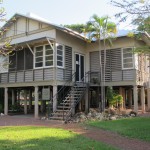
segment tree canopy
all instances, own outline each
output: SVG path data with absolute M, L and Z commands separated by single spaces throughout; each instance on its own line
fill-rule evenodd
M 150 28 L 149 30 L 150 24 L 150 1 L 148 0 L 118 0 L 120 1 L 116 0 L 111 0 L 111 4 L 119 8 L 121 8 L 121 12 L 120 12 L 115 15 L 115 16 L 120 19 L 119 20 L 120 22 L 124 22 L 129 18 L 131 18 L 132 22 L 131 23 L 138 26 L 137 30 L 144 31 L 145 31 L 149 32 Z
M 66 27 L 75 31 L 79 33 L 82 33 L 86 25 L 84 24 L 72 24 L 70 25 L 64 25 L 64 27 Z
M 90 38 L 92 41 L 93 37 L 95 39 L 103 39 L 106 43 L 106 39 L 107 40 L 111 38 L 114 37 L 114 36 L 116 33 L 117 32 L 116 25 L 115 23 L 110 21 L 110 17 L 106 16 L 99 17 L 95 13 L 87 23 L 85 27 L 84 32 L 87 32 L 89 36 L 89 40 Z
M 150 0 L 117 0 L 111 0 L 111 4 L 119 8 L 121 8 L 121 12 L 120 12 L 115 15 L 120 20 L 118 21 L 123 22 L 127 21 L 128 18 L 131 18 L 131 24 L 135 25 L 137 26 L 136 31 L 138 31 L 135 37 L 138 39 L 141 39 L 141 36 L 143 32 L 146 32 L 147 37 L 150 41 Z M 150 54 L 150 47 L 148 46 L 143 46 L 135 49 L 135 52 L 139 53 L 143 53 Z
M 2 41 L 1 40 L 0 46 L 0 55 L 5 55 L 5 56 L 12 52 L 13 48 L 10 44 L 11 40 L 10 39 L 6 39 L 6 40 L 2 42 Z M 2 22 L 6 22 L 5 14 L 6 15 L 5 9 L 6 8 L 2 7 L 0 9 L 0 21 Z M 0 28 L 0 41 L 1 39 L 2 40 L 4 33 L 8 30 L 5 28 Z M 2 5 L 3 1 L 4 0 L 0 0 L 0 4 Z
M 111 0 L 111 4 L 122 9 L 122 11 L 116 15 L 118 16 L 118 17 L 122 15 L 124 15 L 124 18 L 121 19 L 127 19 L 125 18 L 129 16 L 127 15 L 132 15 L 133 19 L 136 19 L 138 17 L 146 18 L 149 17 L 150 13 L 150 1 L 148 0 L 119 0 L 119 2 L 116 0 Z
M 137 21 L 137 26 L 138 24 L 137 30 L 140 31 L 145 31 L 150 34 L 150 16 L 146 18 L 142 21 L 140 22 Z M 136 25 L 136 21 L 135 19 L 135 23 Z

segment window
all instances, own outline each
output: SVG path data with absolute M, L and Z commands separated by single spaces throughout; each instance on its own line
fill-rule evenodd
M 41 46 L 35 47 L 35 68 L 39 68 L 44 67 L 53 66 L 53 50 L 51 46 L 49 45 L 45 45 Z
M 35 50 L 35 65 L 36 69 L 38 67 L 43 67 L 43 46 L 38 46 L 40 47 L 36 47 Z
M 125 48 L 123 49 L 122 50 L 122 68 L 125 69 L 130 69 L 134 68 L 134 65 L 133 60 L 134 60 L 133 57 L 134 59 L 133 55 L 134 57 L 133 53 L 132 48 Z
M 39 68 L 53 66 L 54 64 L 54 55 L 53 48 L 49 45 L 41 45 L 43 46 L 39 46 L 35 47 L 35 59 L 34 57 L 35 63 L 35 68 Z M 56 53 L 57 61 L 57 66 L 60 67 L 64 67 L 64 46 L 60 44 L 56 44 L 56 48 L 57 54 Z
M 63 67 L 64 65 L 64 50 L 62 49 L 64 49 L 63 45 L 57 44 L 57 66 L 59 67 Z
M 9 57 L 7 56 L 0 55 L 0 73 L 8 72 L 9 62 Z
M 51 46 L 50 45 L 46 45 L 45 48 L 45 66 L 53 66 L 53 50 Z

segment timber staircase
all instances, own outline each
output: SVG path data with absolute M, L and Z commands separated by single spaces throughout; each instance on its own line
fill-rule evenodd
M 57 107 L 56 111 L 52 113 L 51 114 L 49 118 L 49 119 L 54 120 L 61 120 L 68 121 L 75 112 L 75 109 L 77 105 L 81 100 L 85 93 L 87 88 L 88 88 L 88 84 L 89 83 L 85 82 L 84 78 L 88 77 L 87 76 L 87 74 L 86 74 L 82 81 L 80 82 L 74 82 L 73 86 L 70 86 L 69 90 L 66 92 L 65 96 L 61 96 L 64 98 L 61 101 L 61 102 Z M 63 91 L 63 94 L 66 87 L 65 85 L 57 94 L 58 94 Z

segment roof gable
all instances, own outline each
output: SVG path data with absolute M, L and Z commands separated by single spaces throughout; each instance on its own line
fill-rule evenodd
M 24 33 L 35 30 L 42 28 L 50 27 L 60 30 L 64 32 L 66 32 L 66 33 L 81 39 L 84 40 L 85 40 L 85 37 L 74 31 L 72 31 L 72 30 L 59 25 L 56 25 L 47 21 L 46 20 L 39 17 L 26 16 L 21 14 L 16 13 L 16 14 L 9 19 L 6 24 L 2 27 L 3 29 L 8 28 L 8 30 L 6 32 L 6 37 L 13 36 L 15 35 Z
M 39 20 L 37 20 L 33 18 L 28 17 L 23 15 L 17 14 L 16 14 L 11 18 L 10 18 L 6 24 L 1 28 L 5 30 L 5 32 L 4 37 L 8 37 L 21 34 L 25 34 L 31 31 L 32 31 L 48 27 L 49 27 L 51 26 L 47 23 L 43 22 Z

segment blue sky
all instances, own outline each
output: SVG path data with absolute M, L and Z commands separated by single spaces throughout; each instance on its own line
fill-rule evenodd
M 71 24 L 82 23 L 86 23 L 93 14 L 97 14 L 99 16 L 108 15 L 112 17 L 115 13 L 119 12 L 119 9 L 116 8 L 109 4 L 111 0 L 42 0 L 3 0 L 3 4 L 1 6 L 5 8 L 7 14 L 6 18 L 8 19 L 16 13 L 20 13 L 25 15 L 29 12 L 31 12 L 50 21 L 51 23 L 60 24 Z

